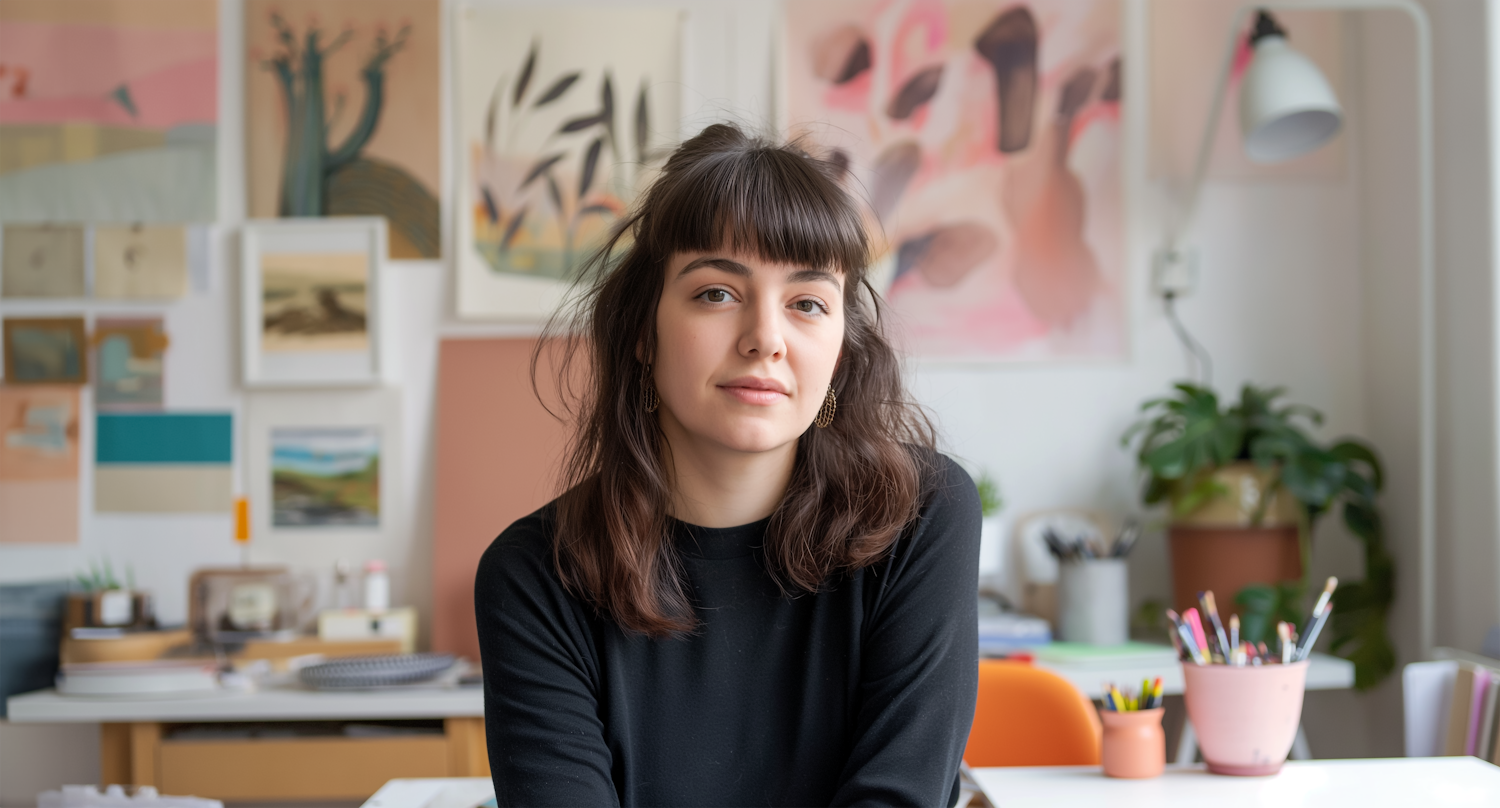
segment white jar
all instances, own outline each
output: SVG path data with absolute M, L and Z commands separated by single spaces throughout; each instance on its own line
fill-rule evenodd
M 373 612 L 384 612 L 390 608 L 390 590 L 389 579 L 384 561 L 377 559 L 373 559 L 366 562 L 365 566 L 364 587 L 364 609 Z

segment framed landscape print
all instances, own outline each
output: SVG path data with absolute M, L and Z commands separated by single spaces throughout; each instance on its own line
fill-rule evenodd
M 392 387 L 337 391 L 258 391 L 248 395 L 247 491 L 252 507 L 252 534 L 257 544 L 278 559 L 283 552 L 296 556 L 310 552 L 349 553 L 343 557 L 380 557 L 382 541 L 398 538 L 405 527 L 400 487 L 403 477 L 400 391 Z
M 82 317 L 57 318 L 6 318 L 3 322 L 3 336 L 5 383 L 10 384 L 85 384 L 88 378 L 86 325 Z
M 382 376 L 379 279 L 386 242 L 385 220 L 378 218 L 354 218 L 252 221 L 246 224 L 242 245 L 243 378 L 246 386 L 352 386 L 377 384 Z

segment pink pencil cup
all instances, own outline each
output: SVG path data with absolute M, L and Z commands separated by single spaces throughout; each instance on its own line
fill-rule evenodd
M 1201 752 L 1210 772 L 1223 775 L 1258 776 L 1275 774 L 1280 770 L 1294 741 L 1300 720 L 1308 663 L 1304 662 L 1256 666 L 1202 665 L 1184 663 L 1186 711 L 1196 731 Z
M 1146 710 L 1118 712 L 1107 710 L 1100 710 L 1103 731 L 1101 759 L 1104 773 L 1109 777 L 1139 779 L 1159 776 L 1163 772 L 1165 761 L 1165 737 L 1162 725 L 1163 707 Z

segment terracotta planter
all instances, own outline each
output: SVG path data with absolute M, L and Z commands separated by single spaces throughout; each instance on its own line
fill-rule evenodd
M 1267 484 L 1272 474 L 1249 463 L 1236 463 L 1215 471 L 1214 478 L 1228 491 L 1172 523 L 1168 535 L 1173 587 L 1173 607 L 1180 612 L 1197 604 L 1197 592 L 1214 591 L 1219 611 L 1226 617 L 1239 611 L 1234 598 L 1247 584 L 1274 584 L 1280 581 L 1300 579 L 1302 574 L 1297 524 L 1298 508 L 1290 494 L 1280 488 L 1267 493 Z M 1265 497 L 1270 497 L 1258 526 L 1254 522 L 1256 513 Z
M 1107 710 L 1099 711 L 1103 728 L 1101 760 L 1104 772 L 1109 777 L 1137 779 L 1157 777 L 1163 772 L 1165 761 L 1165 737 L 1162 725 L 1163 708 L 1157 707 L 1149 710 L 1118 712 Z

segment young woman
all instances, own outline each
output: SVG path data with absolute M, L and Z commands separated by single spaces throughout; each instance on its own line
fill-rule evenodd
M 477 574 L 475 596 L 485 681 L 487 742 L 498 801 L 503 805 L 952 805 L 977 688 L 976 572 L 980 511 L 973 482 L 934 448 L 931 428 L 902 390 L 897 361 L 877 321 L 877 297 L 864 281 L 868 247 L 860 213 L 827 163 L 715 124 L 680 147 L 601 257 L 630 240 L 617 260 L 595 259 L 576 322 L 562 332 L 564 378 L 583 379 L 561 497 L 506 529 L 485 553 Z

